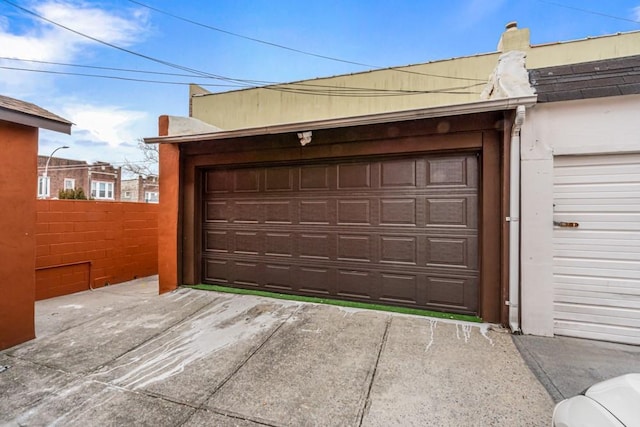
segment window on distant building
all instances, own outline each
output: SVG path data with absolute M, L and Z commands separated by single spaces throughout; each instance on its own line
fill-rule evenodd
M 49 177 L 39 176 L 38 179 L 38 184 L 37 197 L 40 198 L 46 198 L 50 196 L 49 186 L 50 182 L 50 181 Z
M 129 199 L 131 198 L 131 191 L 125 191 L 124 194 L 124 198 Z
M 158 192 L 145 192 L 145 202 L 148 203 L 158 203 L 159 199 L 159 195 Z
M 64 181 L 64 190 L 71 190 L 75 189 L 75 179 L 67 178 L 65 178 Z
M 114 199 L 114 182 L 95 181 L 91 181 L 91 197 L 95 199 Z

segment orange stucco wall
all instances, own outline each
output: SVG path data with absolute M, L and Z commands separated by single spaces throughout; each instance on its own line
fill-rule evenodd
M 178 285 L 178 252 L 179 230 L 178 225 L 179 213 L 180 157 L 179 146 L 171 144 L 161 144 L 159 152 L 160 156 L 159 173 L 160 202 L 158 240 L 159 293 L 164 293 L 176 289 Z M 160 134 L 166 134 L 166 117 L 163 125 L 163 118 L 160 117 Z
M 103 286 L 157 274 L 158 232 L 158 204 L 62 200 L 37 200 L 36 205 L 37 212 L 36 231 L 36 299 L 38 300 Z
M 0 296 L 0 350 L 4 349 L 29 340 L 35 337 L 34 316 L 35 278 L 35 194 L 37 183 L 37 165 L 38 129 L 31 127 L 0 121 Z

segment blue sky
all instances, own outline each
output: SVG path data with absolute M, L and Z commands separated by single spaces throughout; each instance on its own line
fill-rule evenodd
M 38 18 L 30 12 L 107 43 L 148 57 L 205 72 L 237 79 L 282 82 L 368 70 L 368 67 L 302 54 L 189 23 L 151 9 L 156 9 L 232 33 L 324 56 L 380 67 L 404 65 L 494 51 L 506 23 L 515 20 L 522 27 L 530 28 L 532 44 L 569 40 L 614 33 L 640 30 L 640 0 L 466 0 L 432 1 L 399 0 L 393 1 L 315 0 L 218 0 L 214 1 L 124 0 L 98 1 L 54 0 L 0 0 L 0 57 L 97 67 L 119 68 L 166 73 L 186 73 L 150 60 L 83 37 Z M 157 135 L 157 117 L 162 114 L 188 115 L 188 86 L 172 85 L 64 75 L 51 73 L 80 73 L 185 83 L 191 82 L 229 85 L 227 81 L 206 80 L 201 78 L 127 72 L 0 59 L 0 67 L 23 68 L 42 72 L 0 69 L 0 94 L 35 103 L 74 122 L 73 135 L 67 136 L 45 131 L 41 133 L 40 154 L 48 155 L 56 146 L 66 144 L 72 148 L 57 153 L 64 157 L 92 161 L 101 160 L 119 164 L 125 159 L 138 160 L 136 145 L 139 138 Z M 226 85 L 209 90 L 231 90 Z

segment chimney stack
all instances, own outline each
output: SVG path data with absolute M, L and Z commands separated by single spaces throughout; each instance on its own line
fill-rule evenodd
M 514 50 L 525 51 L 530 48 L 530 32 L 528 28 L 519 29 L 516 21 L 512 21 L 506 24 L 505 29 L 500 39 L 497 47 L 497 51 L 502 52 L 506 52 Z

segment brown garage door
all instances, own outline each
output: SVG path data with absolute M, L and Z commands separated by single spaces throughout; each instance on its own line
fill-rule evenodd
M 478 313 L 478 159 L 475 153 L 465 154 L 345 161 L 329 163 L 241 168 L 212 169 L 204 173 L 203 217 L 203 277 L 205 282 L 230 286 L 389 304 L 465 313 Z

